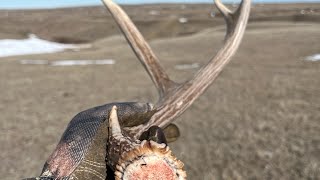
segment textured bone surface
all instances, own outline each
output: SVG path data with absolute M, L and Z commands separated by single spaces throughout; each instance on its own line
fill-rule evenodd
M 132 150 L 128 152 L 123 154 L 120 159 L 116 168 L 115 174 L 117 179 L 136 180 L 141 180 L 145 179 L 152 180 L 160 180 L 164 179 L 169 180 L 181 180 L 186 179 L 186 173 L 183 169 L 183 163 L 174 156 L 171 151 L 169 147 L 164 144 L 159 144 L 153 141 L 149 141 L 143 140 L 141 144 L 137 146 Z
M 175 158 L 172 154 L 170 148 L 164 143 L 158 143 L 151 140 L 144 140 L 142 141 L 136 140 L 124 134 L 122 134 L 117 115 L 117 107 L 113 106 L 109 116 L 109 141 L 107 153 L 107 161 L 110 167 L 115 169 L 115 173 L 116 179 L 136 180 L 142 179 L 157 180 L 168 179 L 166 180 L 182 179 L 186 179 L 186 174 L 183 169 L 183 163 Z M 114 162 L 119 162 L 115 165 Z

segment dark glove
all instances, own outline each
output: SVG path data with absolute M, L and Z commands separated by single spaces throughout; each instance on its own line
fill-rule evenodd
M 70 122 L 62 136 L 60 141 L 57 146 L 44 165 L 41 175 L 37 178 L 31 178 L 28 180 L 42 180 L 57 179 L 61 180 L 76 179 L 80 180 L 89 179 L 99 179 L 103 180 L 113 178 L 113 174 L 107 178 L 107 169 L 105 160 L 106 154 L 106 149 L 108 138 L 108 119 L 111 108 L 116 105 L 118 109 L 118 116 L 121 127 L 132 127 L 146 123 L 154 113 L 152 105 L 148 103 L 125 102 L 123 103 L 112 103 L 92 108 L 78 113 Z M 180 135 L 178 127 L 173 124 L 171 124 L 164 129 L 164 133 L 167 140 L 169 142 L 175 141 Z M 157 134 L 147 133 L 143 133 L 142 139 L 150 139 L 151 136 L 155 136 Z

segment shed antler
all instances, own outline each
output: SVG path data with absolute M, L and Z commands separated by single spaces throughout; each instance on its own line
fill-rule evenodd
M 223 15 L 227 23 L 227 31 L 224 45 L 210 61 L 195 74 L 193 78 L 182 84 L 174 83 L 165 72 L 148 44 L 129 18 L 120 7 L 110 0 L 103 0 L 116 20 L 132 48 L 147 71 L 159 92 L 159 99 L 155 106 L 148 103 L 125 102 L 121 103 L 111 103 L 88 109 L 77 114 L 69 123 L 56 148 L 47 160 L 39 177 L 30 179 L 104 179 L 109 178 L 104 170 L 108 167 L 115 171 L 116 178 L 123 179 L 137 178 L 136 174 L 143 179 L 149 179 L 150 174 L 155 179 L 185 179 L 186 175 L 183 169 L 183 164 L 172 155 L 170 150 L 166 143 L 165 131 L 164 127 L 173 129 L 178 132 L 177 127 L 168 124 L 181 114 L 203 93 L 219 74 L 235 53 L 242 39 L 249 15 L 250 7 L 250 0 L 243 0 L 237 10 L 233 12 L 223 5 L 220 0 L 216 0 L 216 5 Z
M 144 67 L 147 71 L 159 92 L 159 99 L 155 107 L 156 112 L 147 123 L 136 127 L 127 128 L 128 131 L 137 138 L 150 127 L 154 125 L 161 127 L 165 127 L 177 117 L 183 113 L 208 87 L 217 77 L 224 67 L 231 59 L 237 50 L 244 34 L 250 11 L 250 0 L 243 0 L 237 10 L 233 11 L 229 10 L 220 0 L 216 0 L 215 3 L 217 7 L 224 17 L 227 24 L 227 32 L 225 38 L 225 42 L 223 46 L 211 60 L 195 74 L 193 78 L 182 84 L 172 81 L 161 66 L 157 58 L 146 41 L 131 20 L 121 8 L 110 0 L 102 0 L 115 19 L 130 45 Z

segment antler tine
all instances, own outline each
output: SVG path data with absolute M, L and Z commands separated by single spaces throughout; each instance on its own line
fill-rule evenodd
M 217 8 L 221 13 L 225 19 L 227 28 L 225 39 L 226 37 L 226 40 L 231 33 L 232 28 L 233 30 L 232 26 L 234 25 L 234 20 L 232 16 L 233 15 L 231 10 L 226 7 L 220 0 L 216 0 L 215 3 Z
M 195 75 L 192 79 L 183 84 L 178 87 L 168 95 L 156 106 L 156 113 L 152 116 L 150 120 L 147 124 L 137 127 L 129 129 L 128 130 L 137 137 L 139 137 L 141 133 L 145 131 L 150 127 L 154 125 L 164 127 L 174 120 L 178 116 L 184 112 L 208 87 L 216 78 L 235 53 L 239 46 L 243 36 L 249 16 L 250 10 L 251 0 L 243 0 L 236 11 L 232 12 L 221 3 L 220 0 L 216 0 L 216 4 L 218 8 L 224 16 L 228 28 L 224 45 L 218 52 L 215 57 L 212 58 L 207 65 L 201 68 Z
M 235 29 L 235 22 L 239 16 L 240 11 L 242 11 L 242 8 L 240 8 L 245 6 L 242 6 L 243 1 L 241 1 L 239 8 L 235 11 L 233 12 L 229 9 L 219 0 L 215 0 L 215 4 L 217 8 L 221 13 L 225 19 L 227 27 L 226 35 L 226 39 L 229 38 L 227 37 L 233 33 L 232 31 Z
M 102 0 L 105 5 L 109 10 L 122 31 L 131 47 L 148 73 L 156 87 L 159 93 L 160 101 L 164 95 L 172 88 L 176 85 L 169 77 L 161 66 L 158 59 L 147 42 L 145 40 L 139 31 L 131 20 L 128 16 L 122 9 L 121 7 L 116 4 L 111 0 Z

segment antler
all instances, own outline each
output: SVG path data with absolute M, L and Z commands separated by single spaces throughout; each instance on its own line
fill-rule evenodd
M 155 107 L 156 112 L 147 123 L 136 127 L 127 128 L 127 130 L 137 138 L 145 131 L 149 128 L 154 125 L 162 127 L 166 126 L 185 111 L 209 86 L 214 81 L 225 66 L 231 59 L 237 50 L 244 34 L 249 16 L 251 0 L 243 0 L 240 4 L 237 10 L 233 12 L 223 5 L 220 0 L 215 0 L 215 4 L 226 20 L 227 28 L 224 45 L 210 61 L 195 74 L 193 78 L 183 84 L 179 84 L 172 81 L 162 68 L 157 58 L 146 41 L 131 20 L 121 8 L 110 0 L 102 0 L 111 13 L 120 27 L 130 45 L 144 67 L 147 71 L 159 92 L 159 99 Z
M 168 94 L 169 89 L 173 87 L 175 83 L 171 80 L 170 80 L 168 76 L 161 66 L 158 59 L 150 47 L 134 24 L 125 12 L 116 4 L 111 0 L 103 0 L 104 4 L 109 10 L 122 31 L 133 50 L 146 70 L 151 78 L 155 85 L 158 90 L 161 99 L 167 92 Z

